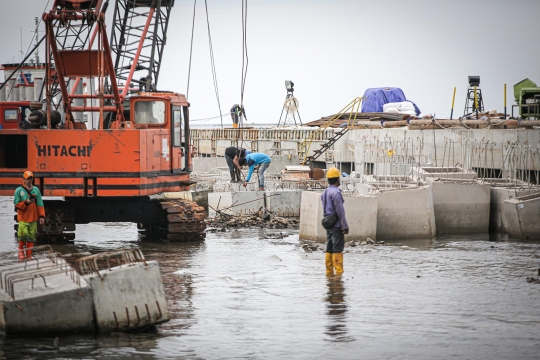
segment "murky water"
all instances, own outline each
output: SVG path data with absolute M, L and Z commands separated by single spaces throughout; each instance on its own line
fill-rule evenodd
M 159 359 L 267 358 L 324 359 L 328 358 L 427 359 L 439 358 L 474 359 L 538 359 L 540 352 L 540 285 L 526 283 L 526 276 L 536 276 L 540 254 L 540 243 L 494 241 L 487 236 L 471 237 L 449 237 L 432 241 L 402 241 L 376 247 L 367 246 L 348 248 L 344 256 L 345 274 L 340 278 L 327 278 L 324 274 L 324 252 L 306 253 L 300 248 L 297 231 L 246 230 L 209 234 L 205 242 L 183 244 L 139 239 L 134 225 L 113 225 L 93 224 L 79 227 L 76 241 L 71 244 L 55 247 L 62 252 L 85 251 L 95 252 L 130 247 L 140 247 L 148 258 L 160 262 L 173 319 L 151 333 L 61 337 L 59 350 L 53 349 L 53 338 L 13 339 L 0 338 L 0 359 L 104 358 Z M 12 205 L 0 198 L 0 251 L 15 250 L 16 242 L 13 236 Z

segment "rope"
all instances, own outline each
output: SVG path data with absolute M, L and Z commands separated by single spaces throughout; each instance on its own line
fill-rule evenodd
M 244 103 L 243 103 L 246 79 L 249 60 L 248 58 L 247 45 L 247 0 L 242 0 L 242 64 L 241 87 L 241 101 L 240 106 L 243 112 L 244 108 Z M 244 140 L 243 135 L 243 128 L 244 126 L 243 121 L 240 123 L 241 129 L 240 133 L 241 135 L 241 143 L 240 147 L 243 147 Z
M 209 18 L 207 4 L 207 0 L 205 0 L 205 6 L 207 22 L 208 35 L 209 43 L 209 47 L 211 63 L 214 86 L 217 101 L 220 114 L 221 122 L 221 126 L 223 129 L 223 117 L 221 108 L 220 103 L 218 87 L 217 80 L 217 76 L 215 68 L 215 63 L 214 59 L 212 42 L 209 22 Z
M 186 95 L 186 99 L 188 99 L 190 82 L 191 67 L 192 61 L 192 52 L 194 33 L 194 27 L 196 11 L 196 4 L 197 0 L 194 0 L 194 8 L 193 12 L 192 29 L 191 39 L 190 52 L 189 62 L 188 71 L 187 88 Z

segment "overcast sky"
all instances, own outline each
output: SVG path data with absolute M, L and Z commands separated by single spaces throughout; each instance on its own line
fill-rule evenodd
M 247 41 L 249 61 L 244 101 L 249 123 L 277 123 L 286 93 L 284 81 L 289 79 L 295 82 L 295 96 L 299 99 L 301 119 L 305 122 L 338 112 L 345 105 L 371 87 L 401 87 L 408 99 L 416 103 L 423 114 L 434 113 L 440 118 L 449 116 L 453 89 L 457 87 L 455 114 L 462 115 L 469 75 L 480 75 L 485 108 L 503 111 L 503 85 L 508 85 L 508 110 L 513 102 L 513 85 L 527 77 L 540 84 L 540 0 L 248 0 L 247 17 Z M 232 105 L 240 101 L 242 54 L 242 0 L 207 0 L 222 112 L 227 113 Z M 158 88 L 186 93 L 193 8 L 193 0 L 175 0 Z M 204 5 L 204 0 L 197 0 L 190 92 L 191 118 L 196 119 L 219 115 L 212 79 Z M 24 51 L 30 44 L 35 16 L 41 16 L 48 0 L 0 0 L 2 7 L 0 15 L 0 61 L 4 63 L 19 59 L 20 31 L 22 26 Z M 230 124 L 230 117 L 225 117 L 225 123 Z M 112 18 L 112 5 L 108 14 Z

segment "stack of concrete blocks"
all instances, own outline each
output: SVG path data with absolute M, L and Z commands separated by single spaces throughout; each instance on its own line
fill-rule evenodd
M 286 190 L 284 191 L 265 191 L 266 203 L 266 208 L 276 216 L 285 217 L 300 217 L 301 208 L 302 190 Z
M 443 179 L 464 180 L 473 180 L 477 178 L 477 173 L 471 170 L 465 170 L 461 168 L 457 167 L 444 167 L 422 166 L 418 167 L 414 166 L 411 169 L 411 176 L 414 181 L 416 181 L 420 179 L 424 181 L 428 178 L 439 178 Z
M 503 202 L 502 211 L 503 221 L 510 236 L 522 239 L 532 240 L 536 240 L 540 239 L 540 192 L 538 192 L 533 194 L 510 199 Z
M 390 239 L 430 239 L 436 236 L 436 229 L 432 190 L 431 186 L 424 187 L 414 187 L 399 189 L 386 190 L 380 191 L 374 194 L 377 198 L 378 202 L 377 219 L 377 240 Z
M 378 201 L 377 197 L 371 196 L 344 196 L 344 207 L 349 228 L 349 233 L 345 237 L 345 241 L 373 239 L 377 239 L 377 227 L 378 217 L 377 215 Z M 303 191 L 301 196 L 300 223 L 299 235 L 301 239 L 322 242 L 326 242 L 326 232 L 321 223 L 323 216 L 323 211 L 321 197 L 321 192 Z
M 490 211 L 490 185 L 467 181 L 450 180 L 446 181 L 438 178 L 426 178 L 428 184 L 432 187 L 433 199 L 433 204 L 435 215 L 435 221 L 438 234 L 486 233 L 489 231 Z
M 264 199 L 265 191 L 244 191 L 242 192 L 214 192 L 208 194 L 209 217 L 213 217 L 216 216 L 216 210 L 221 211 L 227 214 L 249 214 L 257 212 L 262 207 L 264 207 Z
M 507 231 L 502 214 L 502 210 L 504 201 L 514 198 L 532 194 L 538 191 L 537 189 L 528 188 L 527 183 L 517 180 L 496 179 L 496 181 L 490 181 L 491 187 L 490 223 L 489 228 L 490 232 L 495 232 L 506 233 Z
M 0 296 L 0 328 L 6 336 L 27 336 L 60 334 L 95 333 L 93 300 L 91 287 L 61 258 L 38 258 L 31 260 L 2 266 L 0 270 L 1 283 Z
M 85 279 L 91 286 L 93 293 L 96 323 L 99 332 L 104 333 L 115 331 L 121 331 L 141 329 L 156 324 L 167 322 L 170 318 L 167 302 L 159 268 L 157 261 L 148 261 L 119 266 L 100 271 L 99 274 L 85 275 Z

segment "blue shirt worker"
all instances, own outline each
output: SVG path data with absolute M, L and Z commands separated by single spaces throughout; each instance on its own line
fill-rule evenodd
M 327 171 L 327 177 L 329 184 L 328 188 L 322 193 L 321 197 L 323 206 L 324 216 L 337 215 L 337 221 L 332 229 L 326 229 L 327 233 L 327 244 L 325 260 L 327 275 L 334 275 L 334 269 L 337 276 L 343 274 L 343 263 L 344 235 L 349 234 L 349 227 L 345 215 L 345 211 L 343 206 L 344 200 L 339 188 L 340 184 L 340 178 L 341 174 L 337 168 L 332 168 Z
M 19 241 L 18 259 L 32 258 L 32 249 L 36 240 L 37 230 L 37 223 L 44 224 L 45 214 L 44 204 L 39 189 L 33 185 L 33 174 L 30 170 L 23 173 L 23 185 L 16 189 L 14 195 L 14 203 L 17 213 L 18 229 L 17 234 Z
M 263 153 L 251 153 L 244 157 L 240 157 L 238 162 L 240 166 L 246 165 L 249 167 L 248 174 L 245 181 L 243 185 L 245 187 L 247 186 L 247 182 L 249 182 L 256 166 L 259 165 L 258 175 L 259 185 L 259 190 L 264 190 L 264 173 L 269 166 L 271 162 L 271 157 Z

